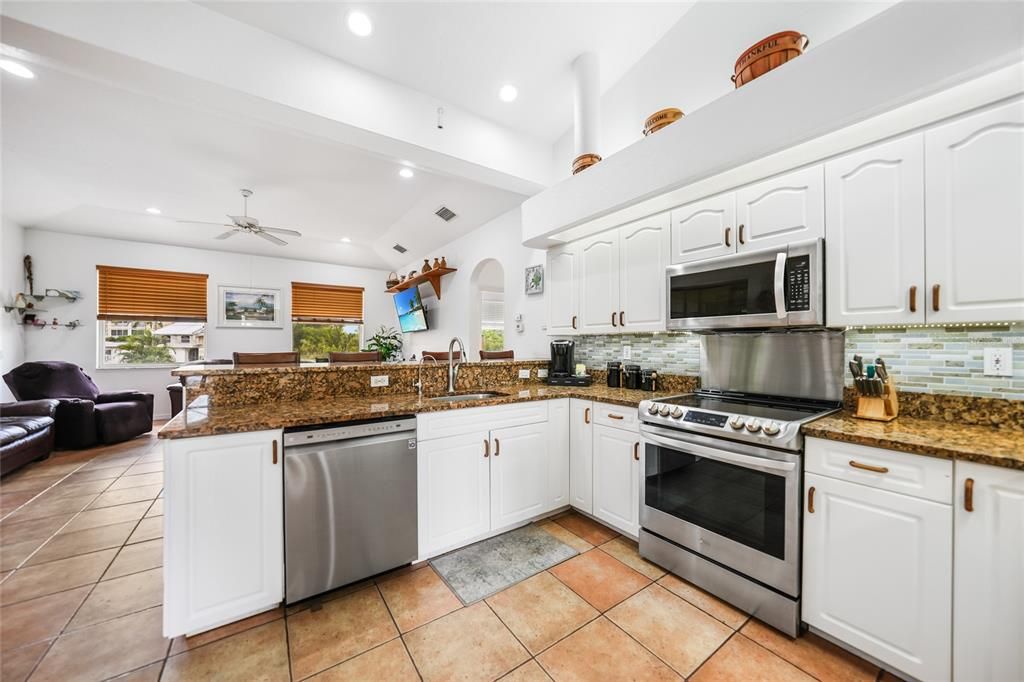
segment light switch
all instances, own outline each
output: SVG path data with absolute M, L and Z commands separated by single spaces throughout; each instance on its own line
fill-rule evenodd
M 1012 356 L 1012 347 L 991 347 L 984 349 L 984 375 L 989 376 L 996 376 L 1009 377 L 1013 375 Z
M 529 379 L 531 372 L 529 368 L 518 369 L 518 377 L 521 379 Z
M 622 356 L 623 360 L 628 360 L 632 359 L 632 352 L 631 345 L 622 345 Z

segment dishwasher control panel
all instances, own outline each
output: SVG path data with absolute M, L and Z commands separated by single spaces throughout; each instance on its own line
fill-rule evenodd
M 416 432 L 416 420 L 415 416 L 370 420 L 335 426 L 327 425 L 292 431 L 286 431 L 284 435 L 284 447 L 321 443 L 395 433 L 408 432 Z

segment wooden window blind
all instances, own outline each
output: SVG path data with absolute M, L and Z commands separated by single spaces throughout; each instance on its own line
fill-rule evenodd
M 207 321 L 207 285 L 208 275 L 203 274 L 97 265 L 98 280 L 97 319 L 119 320 Z
M 358 287 L 292 282 L 292 295 L 291 300 L 292 320 L 298 322 L 363 323 L 363 287 Z

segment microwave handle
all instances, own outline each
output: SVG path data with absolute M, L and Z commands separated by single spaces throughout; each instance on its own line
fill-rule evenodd
M 778 253 L 776 257 L 774 277 L 774 295 L 777 314 L 779 319 L 785 319 L 788 314 L 785 303 L 785 268 L 788 254 L 784 251 Z

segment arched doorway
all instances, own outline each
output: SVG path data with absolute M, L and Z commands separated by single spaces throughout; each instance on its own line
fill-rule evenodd
M 474 268 L 470 282 L 468 345 L 469 360 L 475 361 L 479 359 L 479 350 L 500 350 L 506 348 L 504 303 L 505 295 L 504 268 L 497 259 L 484 259 Z

